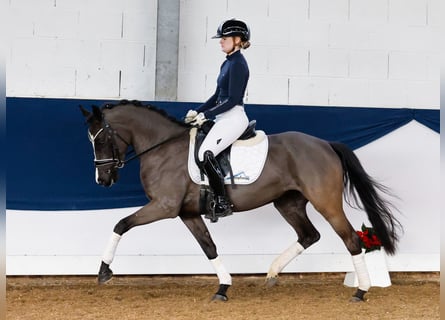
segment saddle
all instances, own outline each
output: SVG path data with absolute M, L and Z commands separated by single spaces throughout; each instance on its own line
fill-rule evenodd
M 214 124 L 214 122 L 209 120 L 204 123 L 196 132 L 194 154 L 194 158 L 197 165 L 200 170 L 201 181 L 204 181 L 204 173 L 201 162 L 199 160 L 198 155 L 198 151 L 204 139 Z M 214 198 L 214 194 L 211 188 L 207 185 L 201 183 L 200 188 L 200 197 L 199 201 L 201 214 L 209 215 L 213 212 L 214 204 L 213 205 Z M 229 174 L 232 187 L 235 187 L 234 177 L 230 161 L 230 155 L 232 146 L 230 146 L 215 157 L 216 160 L 219 164 L 224 176 Z M 255 125 L 256 127 L 256 120 L 252 120 L 244 132 L 237 140 L 247 140 L 256 136 Z
M 206 136 L 214 124 L 214 121 L 209 120 L 204 123 L 197 131 L 195 141 L 195 149 L 194 155 L 196 163 L 201 170 L 201 180 L 205 179 L 204 178 L 204 174 L 202 169 L 202 165 L 198 158 L 198 152 L 201 145 Z M 230 151 L 232 146 L 229 146 L 223 151 L 215 157 L 216 160 L 219 164 L 222 171 L 224 175 L 230 174 L 231 184 L 234 185 L 233 174 L 230 162 Z M 256 127 L 256 119 L 249 122 L 248 126 L 241 136 L 237 140 L 247 140 L 256 136 L 255 125 Z

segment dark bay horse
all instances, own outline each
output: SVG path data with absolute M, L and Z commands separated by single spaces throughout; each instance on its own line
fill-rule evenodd
M 279 274 L 287 264 L 320 238 L 320 234 L 308 218 L 306 208 L 308 201 L 325 218 L 343 241 L 352 258 L 359 284 L 352 301 L 362 301 L 371 284 L 358 236 L 343 212 L 343 196 L 355 202 L 360 208 L 364 209 L 384 248 L 390 255 L 395 253 L 400 224 L 391 211 L 392 205 L 380 195 L 388 190 L 368 175 L 353 152 L 345 144 L 329 142 L 298 132 L 287 132 L 269 136 L 268 154 L 263 171 L 258 179 L 250 185 L 239 185 L 235 188 L 227 187 L 234 212 L 250 210 L 271 202 L 297 233 L 297 240 L 273 261 L 266 278 L 269 285 L 274 284 Z M 190 127 L 171 117 L 158 108 L 135 101 L 124 101 L 114 105 L 109 104 L 100 108 L 94 106 L 91 112 L 81 107 L 88 124 L 88 134 L 94 150 L 97 183 L 108 187 L 118 180 L 118 170 L 126 163 L 125 157 L 127 149 L 131 144 L 140 161 L 140 177 L 142 185 L 149 199 L 149 203 L 117 223 L 103 255 L 98 277 L 99 283 L 105 283 L 112 278 L 111 263 L 121 236 L 134 227 L 151 223 L 162 219 L 179 217 L 191 232 L 212 264 L 219 279 L 219 288 L 213 299 L 226 301 L 227 290 L 231 284 L 231 276 L 225 269 L 199 209 L 199 196 L 200 186 L 191 180 L 187 169 Z

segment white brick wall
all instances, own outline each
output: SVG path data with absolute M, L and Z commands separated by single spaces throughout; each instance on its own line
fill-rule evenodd
M 427 62 L 425 54 L 420 53 L 406 52 L 391 52 L 389 55 L 389 63 L 388 78 L 391 79 L 418 80 L 426 80 L 427 70 Z
M 256 101 L 261 101 L 262 104 L 287 104 L 288 98 L 288 80 L 286 77 L 269 75 L 267 76 L 262 75 L 251 78 L 249 85 L 246 102 L 252 103 L 251 97 L 255 97 Z
M 289 47 L 296 47 L 303 48 L 307 50 L 310 48 L 313 49 L 317 49 L 321 48 L 325 49 L 329 47 L 330 43 L 330 25 L 326 23 L 317 23 L 309 21 L 290 21 L 288 28 L 292 30 L 289 35 Z
M 208 90 L 209 83 L 214 84 L 216 77 L 215 71 L 224 60 L 224 55 L 217 51 L 209 51 L 211 46 L 219 48 L 217 41 L 210 40 L 220 21 L 233 17 L 244 19 L 250 24 L 252 33 L 252 46 L 245 53 L 251 72 L 246 101 L 250 103 L 387 107 L 408 107 L 439 108 L 439 71 L 438 27 L 440 19 L 438 14 L 439 0 L 287 0 L 249 1 L 221 0 L 212 2 L 218 9 L 203 5 L 201 1 L 181 1 L 181 23 L 186 29 L 187 21 L 198 21 L 206 18 L 206 32 L 208 36 L 203 47 L 190 38 L 190 33 L 196 32 L 201 36 L 203 31 L 181 29 L 182 54 L 187 55 L 187 67 L 180 63 L 179 72 L 178 99 L 184 101 L 204 101 L 213 90 Z M 197 85 L 205 81 L 203 89 L 191 89 L 190 80 Z M 189 56 L 189 50 L 205 51 L 205 59 L 198 53 Z M 181 86 L 187 86 L 187 90 L 181 90 Z M 192 81 L 194 73 L 197 80 Z
M 271 75 L 308 75 L 308 64 L 309 54 L 307 50 L 299 48 L 286 48 L 287 54 L 283 56 L 283 48 L 277 47 L 273 47 L 268 49 L 268 70 Z
M 380 50 L 351 50 L 349 57 L 349 74 L 350 78 L 375 79 L 383 79 L 387 78 L 388 74 L 388 55 L 386 51 Z
M 7 59 L 7 96 L 22 96 L 115 98 L 124 97 L 142 99 L 154 99 L 155 73 L 156 32 L 157 0 L 151 0 L 41 0 L 10 0 L 10 53 Z
M 178 75 L 178 101 L 204 101 L 213 92 L 219 68 L 224 59 L 217 40 L 210 40 L 222 20 L 234 17 L 246 20 L 252 28 L 252 46 L 245 53 L 252 71 L 246 100 L 250 103 L 321 105 L 439 108 L 439 48 L 440 0 L 180 0 L 180 27 Z M 7 95 L 12 96 L 39 96 L 113 98 L 120 97 L 149 100 L 154 99 L 157 0 L 10 0 L 10 22 L 11 46 L 7 60 Z
M 329 89 L 332 79 L 325 78 L 319 77 L 298 77 L 294 78 L 290 78 L 289 89 L 289 103 L 295 105 L 295 104 L 302 105 L 316 105 L 325 106 L 329 105 Z
M 309 4 L 307 0 L 276 0 L 268 2 L 268 15 L 273 18 L 285 19 L 289 21 L 300 21 L 308 19 L 309 8 Z
M 309 0 L 309 19 L 316 22 L 325 22 L 330 23 L 347 21 L 349 16 L 349 0 Z
M 359 24 L 366 23 L 372 24 L 386 23 L 388 19 L 388 0 L 350 0 L 350 22 Z
M 314 49 L 310 50 L 309 61 L 309 74 L 312 76 L 339 77 L 346 78 L 349 73 L 349 51 L 342 49 Z
M 394 23 L 399 23 L 403 25 L 415 25 L 422 26 L 426 25 L 427 21 L 427 0 L 389 0 L 389 20 Z

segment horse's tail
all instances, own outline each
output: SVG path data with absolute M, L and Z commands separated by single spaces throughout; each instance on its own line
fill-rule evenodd
M 386 194 L 391 195 L 388 189 L 384 186 L 376 181 L 366 173 L 359 160 L 352 150 L 343 143 L 331 142 L 329 143 L 341 160 L 344 172 L 345 197 L 346 201 L 350 204 L 348 200 L 348 195 L 351 196 L 358 207 L 366 211 L 369 220 L 374 228 L 377 235 L 386 251 L 390 254 L 394 254 L 396 250 L 396 244 L 399 239 L 398 232 L 402 227 L 400 223 L 394 216 L 390 208 L 394 208 L 391 204 L 380 196 L 378 191 Z M 361 206 L 357 199 L 356 192 L 361 200 Z

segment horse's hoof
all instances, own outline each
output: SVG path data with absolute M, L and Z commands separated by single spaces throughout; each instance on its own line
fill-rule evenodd
M 113 276 L 113 272 L 112 271 L 109 267 L 109 265 L 103 262 L 102 262 L 98 275 L 98 284 L 105 284 L 111 280 Z
M 111 273 L 103 274 L 98 274 L 98 284 L 101 285 L 108 283 L 112 278 L 113 274 L 112 271 Z
M 351 304 L 352 303 L 364 302 L 364 299 L 362 298 L 358 298 L 360 297 L 353 296 L 350 300 Z
M 266 282 L 265 284 L 267 288 L 270 288 L 276 285 L 278 281 L 278 277 L 269 277 L 271 278 L 266 278 Z
M 212 299 L 211 301 L 221 301 L 225 302 L 228 301 L 228 297 L 226 295 L 216 294 L 215 294 Z
M 364 295 L 368 292 L 360 289 L 357 289 L 356 293 L 354 294 L 350 300 L 350 302 L 356 303 L 357 302 L 365 302 Z

